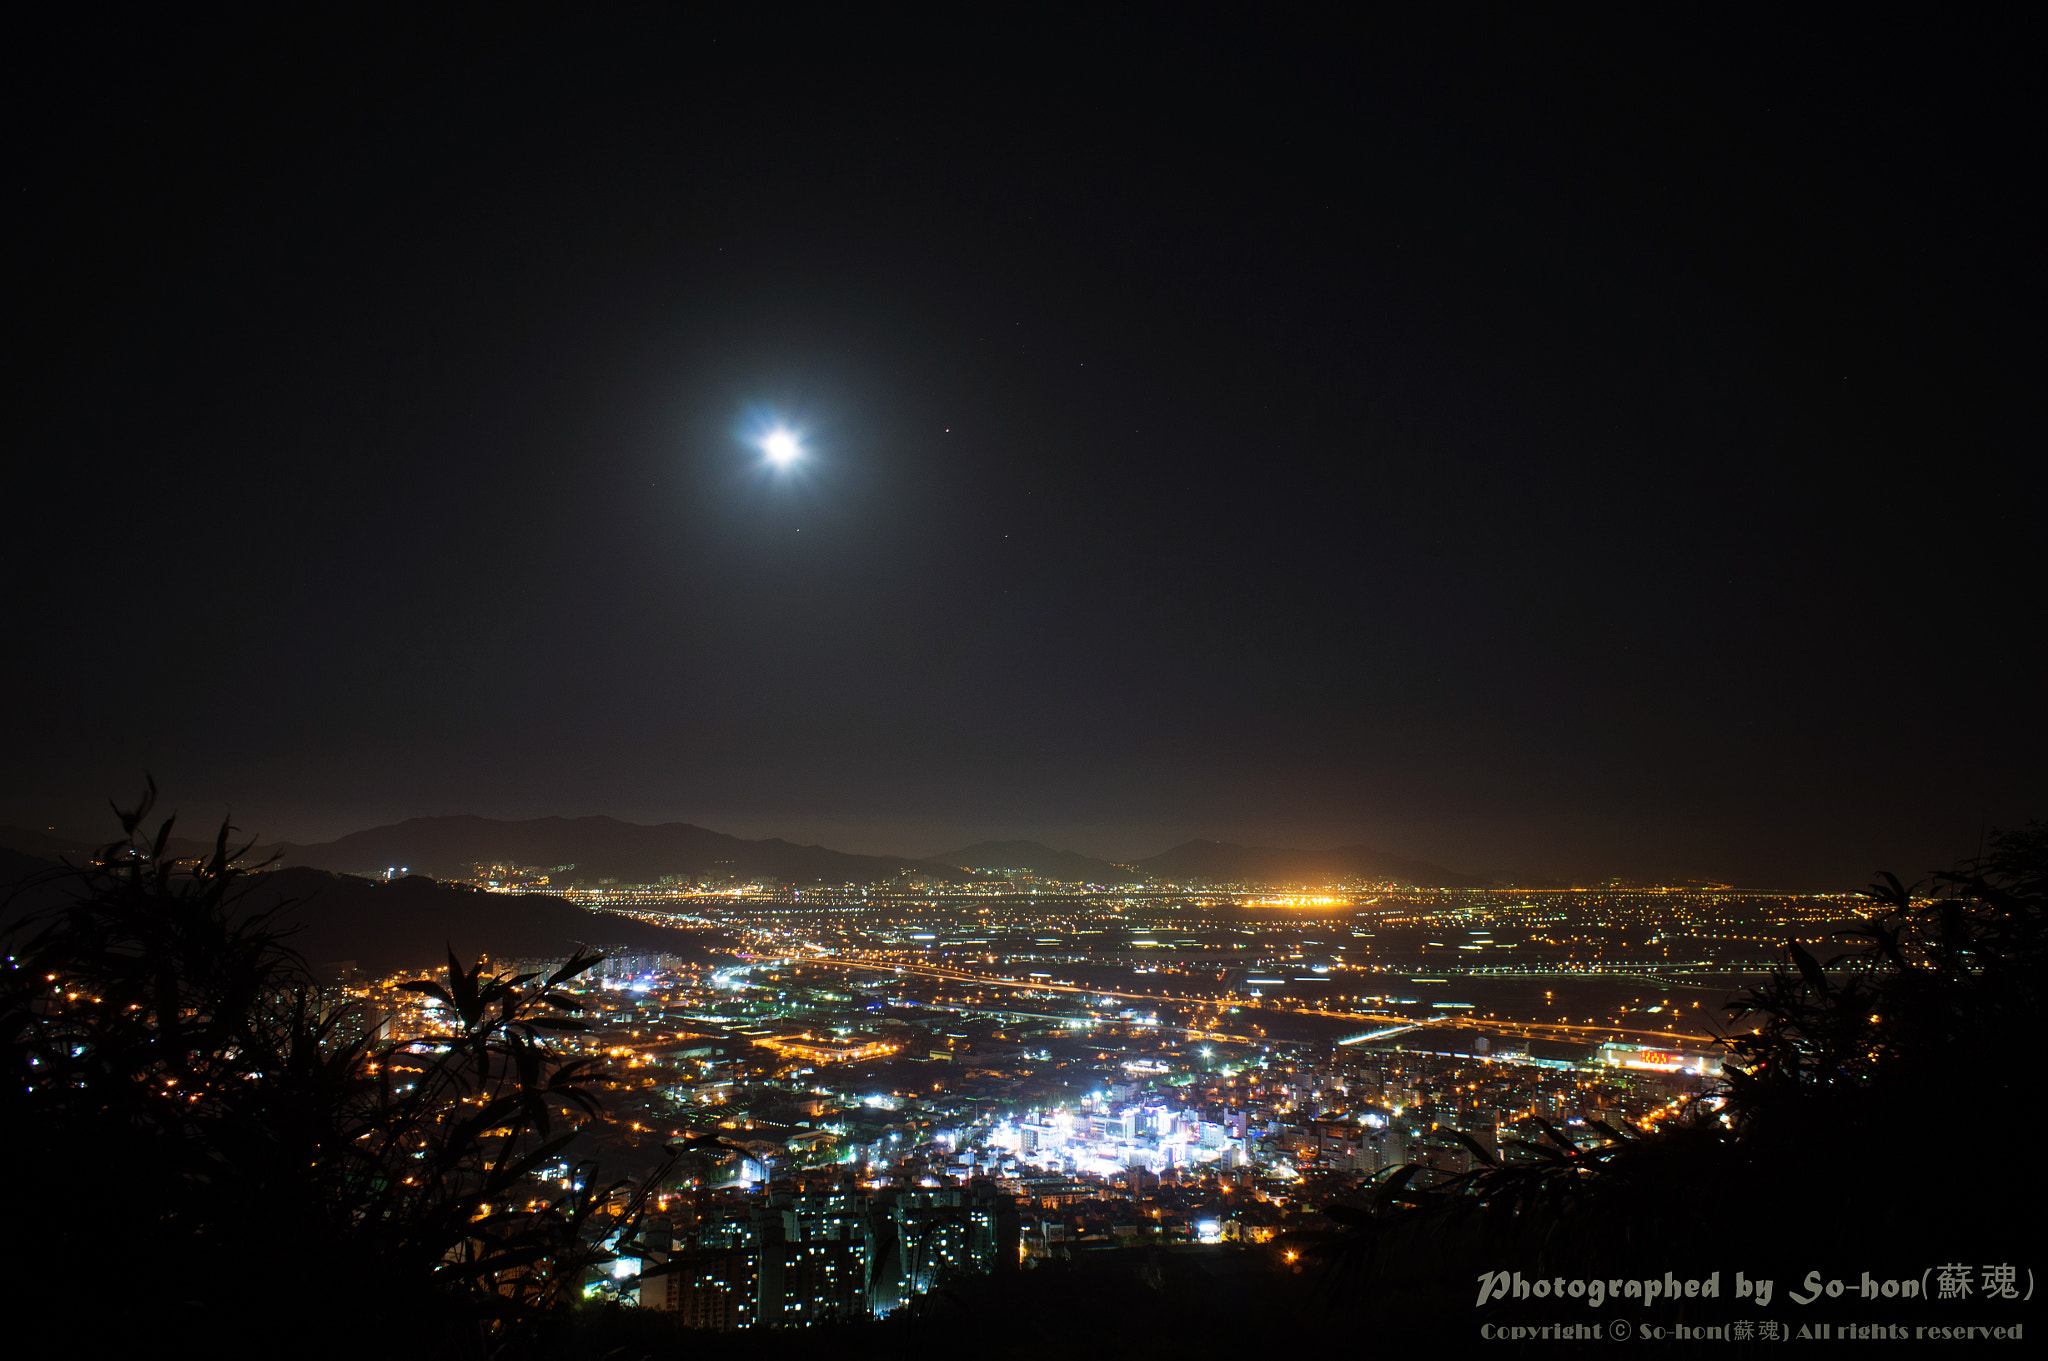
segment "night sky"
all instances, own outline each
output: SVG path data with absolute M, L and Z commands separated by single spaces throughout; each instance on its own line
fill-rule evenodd
M 1881 865 L 1912 875 L 1974 850 L 1984 829 L 2048 814 L 2042 679 L 2038 157 L 2029 34 L 1982 14 L 1872 30 L 1694 8 L 1649 27 L 1464 13 L 1433 29 L 1192 9 L 1115 21 L 1090 11 L 731 7 L 733 13 L 594 5 L 388 17 L 75 13 L 14 41 L 3 822 L 100 832 L 94 808 L 154 771 L 172 805 L 302 842 L 420 813 L 609 814 L 916 855 L 1007 836 L 1132 858 L 1198 835 L 1287 846 L 1359 843 L 1489 874 L 1708 876 L 1764 887 L 1853 888 Z M 748 437 L 764 419 L 802 432 L 805 457 L 775 473 Z

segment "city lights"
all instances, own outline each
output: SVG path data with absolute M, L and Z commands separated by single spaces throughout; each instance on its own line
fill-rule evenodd
M 620 1253 L 605 1288 L 715 1328 L 758 1327 L 759 1206 L 779 1196 L 823 1237 L 818 1268 L 771 1306 L 790 1320 L 888 1315 L 956 1273 L 1102 1246 L 1160 1243 L 1263 1254 L 1280 1271 L 1299 1262 L 1289 1236 L 1323 1200 L 1411 1167 L 1418 1188 L 1472 1171 L 1477 1149 L 1510 1162 L 1548 1129 L 1592 1139 L 1596 1128 L 1657 1128 L 1716 1087 L 1720 1070 L 1706 1029 L 1718 999 L 1763 965 L 1761 945 L 1840 915 L 1841 899 L 1762 895 L 1446 890 L 1067 890 L 992 884 L 791 888 L 760 881 L 542 888 L 528 866 L 478 866 L 477 883 L 503 893 L 548 891 L 622 919 L 693 928 L 718 945 L 702 960 L 618 952 L 576 987 L 589 1028 L 564 1043 L 610 1063 L 614 1083 L 598 1139 L 618 1148 L 708 1137 L 689 1216 L 671 1219 L 671 1272 L 642 1277 L 646 1258 Z M 389 980 L 364 989 L 428 1053 L 454 1028 L 450 1012 Z M 887 1285 L 877 1285 L 882 1242 L 916 1224 L 944 1247 L 893 1254 Z M 560 961 L 501 960 L 491 967 L 536 973 Z M 776 1252 L 811 1253 L 813 1239 L 783 1238 Z

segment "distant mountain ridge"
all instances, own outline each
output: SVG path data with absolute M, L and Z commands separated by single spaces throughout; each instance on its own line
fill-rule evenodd
M 1248 846 L 1198 838 L 1136 863 L 1150 876 L 1171 882 L 1239 883 L 1275 886 L 1361 880 L 1421 887 L 1484 887 L 1487 881 L 1425 862 L 1398 857 L 1358 845 L 1320 851 Z
M 1144 881 L 1281 886 L 1359 880 L 1428 887 L 1482 887 L 1487 881 L 1433 864 L 1354 845 L 1321 850 L 1250 846 L 1199 838 L 1126 866 L 1027 840 L 988 841 L 930 858 L 854 854 L 772 838 L 752 841 L 685 823 L 636 824 L 605 816 L 503 820 L 465 815 L 411 819 L 311 846 L 279 845 L 283 863 L 372 876 L 398 866 L 437 878 L 469 878 L 478 864 L 501 863 L 540 867 L 575 866 L 551 877 L 555 884 L 594 883 L 601 879 L 647 884 L 675 874 L 698 879 L 772 879 L 785 884 L 886 882 L 907 875 L 964 883 L 975 870 L 1019 870 L 1057 882 L 1119 884 Z
M 593 883 L 604 878 L 626 883 L 651 883 L 675 874 L 694 878 L 773 879 L 785 884 L 882 882 L 907 874 L 961 882 L 971 877 L 955 867 L 901 857 L 861 855 L 796 844 L 780 839 L 748 840 L 685 823 L 635 824 L 605 816 L 507 821 L 464 815 L 420 818 L 362 831 L 323 844 L 281 846 L 284 863 L 354 874 L 380 874 L 396 866 L 438 878 L 469 878 L 478 864 L 498 863 L 540 867 L 574 866 L 551 877 L 551 883 Z
M 600 882 L 649 883 L 678 874 L 694 880 L 773 880 L 783 884 L 877 884 L 912 876 L 945 882 L 968 882 L 976 871 L 1022 871 L 1054 882 L 1111 885 L 1144 882 L 1270 886 L 1323 884 L 1353 880 L 1430 887 L 1484 887 L 1484 879 L 1357 845 L 1321 850 L 1247 846 L 1208 839 L 1192 840 L 1127 866 L 1028 840 L 987 841 L 929 858 L 855 854 L 775 839 L 750 840 L 679 822 L 644 826 L 605 816 L 504 820 L 462 815 L 410 819 L 315 845 L 260 845 L 247 857 L 254 862 L 276 853 L 283 865 L 374 877 L 399 867 L 437 879 L 469 879 L 479 864 L 508 864 L 549 870 L 551 888 Z M 0 845 L 47 860 L 92 849 L 40 832 L 0 828 Z M 179 839 L 171 844 L 176 854 L 209 854 L 212 844 Z
M 986 841 L 955 851 L 929 858 L 945 865 L 985 871 L 1008 870 L 1023 871 L 1041 878 L 1064 883 L 1124 884 L 1141 881 L 1144 876 L 1128 867 L 1070 851 L 1052 849 L 1036 841 Z

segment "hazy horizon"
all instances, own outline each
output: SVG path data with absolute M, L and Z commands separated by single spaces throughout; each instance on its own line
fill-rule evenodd
M 1916 862 L 1870 838 L 1869 866 L 1858 869 L 1842 854 L 1843 871 L 1831 879 L 1815 869 L 1734 873 L 1718 867 L 1712 853 L 1648 840 L 1645 854 L 1602 862 L 1588 844 L 1612 836 L 1612 827 L 1589 828 L 1576 849 L 1530 829 L 1489 842 L 1471 833 L 1437 826 L 1346 828 L 1339 824 L 1247 823 L 1228 825 L 1127 824 L 1110 829 L 1069 823 L 1007 823 L 762 814 L 720 814 L 714 811 L 587 807 L 430 807 L 365 814 L 352 819 L 339 812 L 302 812 L 269 820 L 210 801 L 179 800 L 166 788 L 160 813 L 177 813 L 181 836 L 210 836 L 224 815 L 259 841 L 312 845 L 418 818 L 473 816 L 499 821 L 605 816 L 640 825 L 684 823 L 749 840 L 772 839 L 860 854 L 929 859 L 985 842 L 1025 841 L 1118 863 L 1136 862 L 1196 839 L 1317 852 L 1352 845 L 1489 879 L 1599 882 L 1615 878 L 1645 882 L 1719 881 L 1753 891 L 1844 892 L 1859 889 L 1883 869 L 1910 881 L 1971 855 L 1979 846 L 1982 832 L 1958 827 L 1946 847 L 1932 847 Z M 83 811 L 56 822 L 13 816 L 9 824 L 87 842 L 106 839 L 114 831 L 110 813 L 94 828 Z M 1811 862 L 1812 849 L 1790 831 L 1773 841 L 1788 865 Z M 1757 842 L 1723 849 L 1728 860 L 1764 865 Z

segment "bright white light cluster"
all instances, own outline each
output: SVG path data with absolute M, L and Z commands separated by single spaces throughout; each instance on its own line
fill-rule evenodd
M 1244 1140 L 1231 1138 L 1223 1126 L 1200 1120 L 1193 1112 L 1179 1108 L 1113 1103 L 1091 1095 L 1077 1112 L 1058 1107 L 1023 1119 L 1010 1116 L 987 1134 L 986 1143 L 1024 1165 L 1049 1171 L 1112 1177 L 1136 1165 L 1154 1173 L 1170 1166 L 1217 1163 L 1232 1167 L 1247 1161 Z

